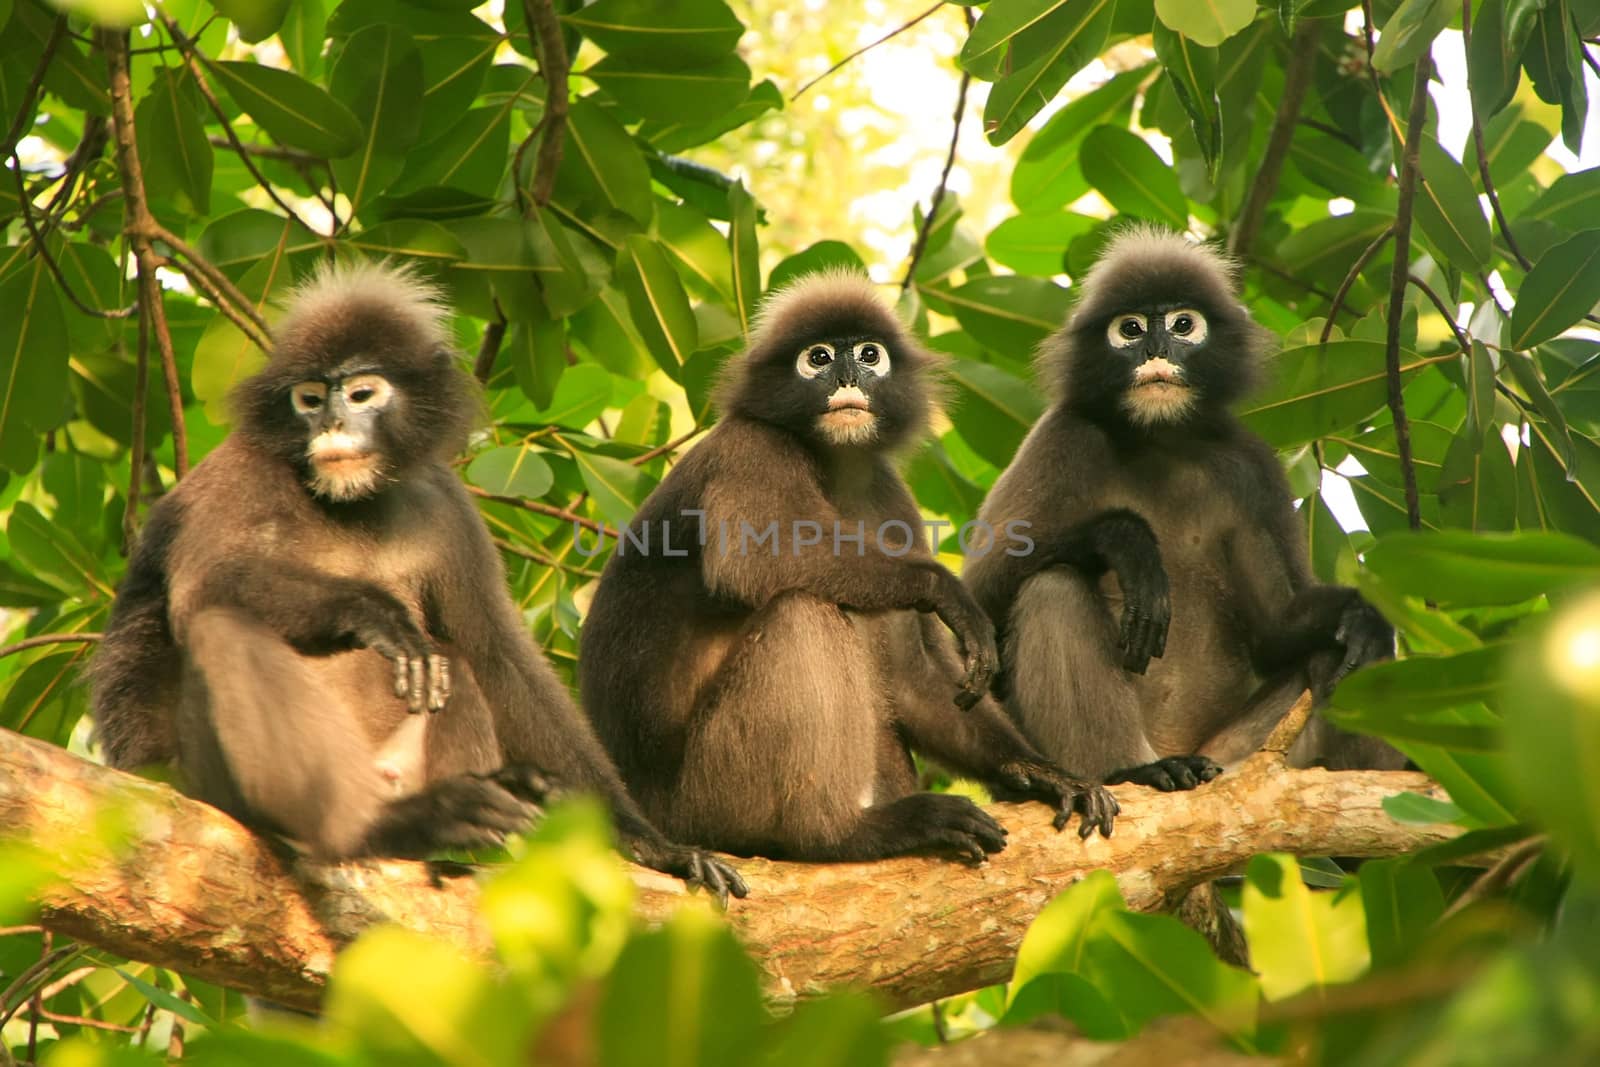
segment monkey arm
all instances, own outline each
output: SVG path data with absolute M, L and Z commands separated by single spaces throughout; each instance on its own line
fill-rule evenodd
M 1328 677 L 1310 679 L 1319 697 L 1326 695 L 1343 677 L 1361 665 L 1394 655 L 1394 631 L 1387 621 L 1351 587 L 1316 585 L 1300 590 L 1272 623 L 1259 633 L 1251 649 L 1252 664 L 1260 675 L 1271 676 L 1289 668 L 1305 665 L 1320 651 L 1344 651 L 1343 659 L 1332 663 Z

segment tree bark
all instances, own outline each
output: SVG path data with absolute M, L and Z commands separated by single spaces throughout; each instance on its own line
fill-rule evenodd
M 1422 773 L 1289 770 L 1279 752 L 1266 752 L 1192 793 L 1161 794 L 1128 785 L 1115 790 L 1123 808 L 1111 839 L 1053 832 L 1046 807 L 999 803 L 990 808 L 1010 830 L 1008 848 L 977 869 L 925 858 L 833 865 L 740 861 L 751 897 L 731 903 L 727 918 L 765 972 L 770 993 L 784 1001 L 842 983 L 873 987 L 892 1006 L 913 1005 L 1008 979 L 1026 927 L 1050 899 L 1095 868 L 1113 870 L 1131 909 L 1168 911 L 1195 885 L 1238 869 L 1259 851 L 1285 851 L 1306 855 L 1383 856 L 1402 854 L 1454 837 L 1459 828 L 1397 823 L 1381 809 L 1383 798 L 1406 790 L 1442 798 L 1442 791 Z M 484 952 L 490 943 L 475 910 L 476 880 L 436 865 L 395 860 L 313 865 L 212 808 L 166 787 L 86 761 L 52 745 L 0 729 L 0 829 L 61 858 L 61 880 L 40 892 L 41 921 L 47 928 L 128 957 L 175 969 L 297 1007 L 316 1007 L 336 951 L 370 925 L 389 920 Z M 660 921 L 687 896 L 676 879 L 636 868 L 639 914 Z M 109 811 L 129 828 L 128 841 L 115 852 L 86 838 L 85 829 Z

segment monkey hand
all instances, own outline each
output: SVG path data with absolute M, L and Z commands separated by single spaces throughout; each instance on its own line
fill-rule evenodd
M 1057 810 L 1052 824 L 1058 832 L 1067 826 L 1074 812 L 1082 815 L 1078 835 L 1085 840 L 1097 830 L 1103 838 L 1111 836 L 1115 817 L 1121 809 L 1114 796 L 1102 785 L 1073 775 L 1055 764 L 1032 760 L 1007 763 L 1000 768 L 999 779 L 1002 784 L 1050 804 Z
M 1355 669 L 1372 662 L 1394 657 L 1395 635 L 1392 627 L 1374 607 L 1359 597 L 1354 597 L 1341 614 L 1334 636 L 1344 650 L 1344 656 L 1327 685 L 1329 691 Z
M 391 596 L 374 589 L 352 597 L 336 607 L 342 629 L 349 633 L 358 646 L 369 648 L 391 661 L 394 671 L 394 696 L 405 698 L 410 712 L 437 711 L 445 707 L 450 691 L 449 660 L 434 651 L 427 637 L 414 623 L 404 605 Z
M 433 782 L 426 790 L 389 802 L 371 829 L 361 849 L 364 854 L 421 859 L 439 851 L 503 846 L 508 835 L 525 830 L 540 813 L 539 805 L 530 799 L 532 781 L 509 768 L 490 774 L 467 773 Z
M 1223 768 L 1208 757 L 1197 755 L 1163 758 L 1148 764 L 1122 769 L 1107 776 L 1106 784 L 1130 783 L 1141 785 L 1165 792 L 1192 790 L 1202 783 L 1212 780 L 1223 772 Z
M 963 710 L 971 709 L 989 690 L 992 678 L 998 665 L 998 654 L 993 623 L 957 578 L 941 568 L 943 593 L 932 605 L 932 610 L 955 635 L 963 661 L 963 676 L 955 700 L 956 705 Z
M 1118 570 L 1118 579 L 1123 596 L 1119 643 L 1123 653 L 1122 668 L 1131 673 L 1144 675 L 1152 658 L 1160 658 L 1164 653 L 1171 615 L 1168 577 L 1157 556 L 1136 566 L 1127 566 Z
M 736 869 L 723 859 L 697 847 L 677 844 L 663 839 L 638 838 L 628 842 L 637 862 L 643 865 L 680 878 L 691 888 L 704 888 L 716 898 L 720 907 L 726 908 L 729 895 L 742 899 L 748 895 L 748 887 Z

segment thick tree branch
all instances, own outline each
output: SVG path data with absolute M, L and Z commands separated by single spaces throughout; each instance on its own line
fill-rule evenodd
M 541 208 L 550 202 L 562 154 L 568 105 L 568 59 L 560 25 L 551 0 L 522 0 L 528 29 L 539 55 L 539 68 L 546 85 L 545 111 L 540 123 L 541 132 L 531 185 L 531 198 Z M 520 182 L 520 176 L 514 173 L 514 178 Z
M 1442 791 L 1422 773 L 1287 770 L 1280 754 L 1263 752 L 1236 771 L 1189 793 L 1164 795 L 1130 786 L 1116 789 L 1122 808 L 1113 838 L 1087 841 L 1051 830 L 1047 811 L 1037 804 L 992 806 L 1011 832 L 1007 849 L 976 870 L 940 860 L 909 858 L 870 864 L 811 864 L 739 861 L 752 895 L 730 907 L 726 917 L 762 967 L 773 996 L 790 1000 L 842 982 L 874 987 L 892 1006 L 920 1003 L 1009 978 L 1021 936 L 1045 903 L 1096 867 L 1113 870 L 1132 909 L 1168 910 L 1194 885 L 1237 870 L 1259 851 L 1355 856 L 1399 855 L 1457 836 L 1458 827 L 1399 824 L 1382 811 L 1383 798 L 1407 790 L 1442 798 Z M 474 907 L 477 883 L 419 863 L 380 860 L 325 867 L 295 860 L 211 807 L 183 797 L 170 788 L 89 763 L 55 746 L 0 730 L 0 825 L 51 855 L 65 851 L 79 857 L 39 899 L 44 927 L 102 948 L 306 1008 L 316 1006 L 337 949 L 373 923 L 393 921 L 479 951 L 489 944 Z M 68 849 L 101 810 L 116 810 L 135 830 L 126 853 Z M 657 921 L 683 902 L 687 893 L 674 878 L 636 869 L 639 914 Z
M 1260 165 L 1229 236 L 1228 251 L 1241 259 L 1250 257 L 1286 160 L 1302 104 L 1316 66 L 1318 38 L 1321 32 L 1321 25 L 1318 19 L 1302 19 L 1290 41 L 1283 93 Z

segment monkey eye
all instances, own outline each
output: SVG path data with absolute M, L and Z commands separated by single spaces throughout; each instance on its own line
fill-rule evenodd
M 362 374 L 351 377 L 342 383 L 342 391 L 350 407 L 362 407 L 381 408 L 386 405 L 392 393 L 392 387 L 385 377 L 377 374 Z
M 814 378 L 835 359 L 835 350 L 831 344 L 819 342 L 807 346 L 801 350 L 797 363 L 797 368 L 802 377 Z
M 1167 330 L 1177 340 L 1192 344 L 1197 344 L 1203 341 L 1207 334 L 1207 325 L 1204 315 L 1196 309 L 1179 309 L 1167 313 L 1165 317 Z
M 853 351 L 854 358 L 860 364 L 870 368 L 880 377 L 888 374 L 890 367 L 890 358 L 888 350 L 884 345 L 873 341 L 865 341 L 855 345 Z
M 327 393 L 327 386 L 321 382 L 310 381 L 297 384 L 291 388 L 291 400 L 294 410 L 299 414 L 304 415 L 319 411 L 325 403 Z
M 1135 313 L 1128 313 L 1114 317 L 1108 326 L 1107 335 L 1109 342 L 1116 348 L 1130 348 L 1146 334 L 1147 322 L 1145 316 Z

